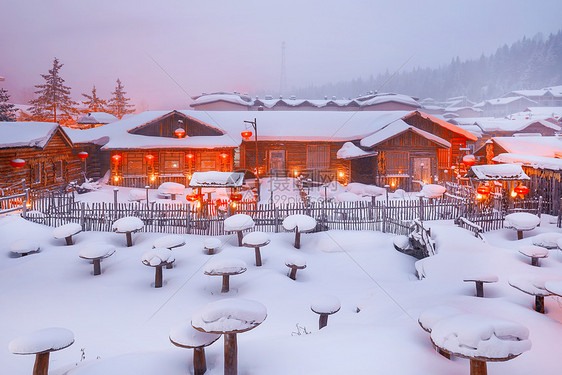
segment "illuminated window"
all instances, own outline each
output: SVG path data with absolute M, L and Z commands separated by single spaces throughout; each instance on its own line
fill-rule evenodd
M 179 160 L 166 160 L 164 163 L 164 168 L 168 170 L 177 170 L 180 168 L 180 164 Z
M 31 165 L 30 173 L 31 171 L 31 181 L 33 184 L 37 184 L 41 183 L 42 179 L 43 164 L 41 163 L 35 163 Z
M 330 165 L 330 145 L 307 145 L 307 169 L 328 169 Z
M 409 163 L 408 152 L 396 151 L 389 151 L 385 153 L 386 169 L 386 175 L 403 174 L 409 174 Z

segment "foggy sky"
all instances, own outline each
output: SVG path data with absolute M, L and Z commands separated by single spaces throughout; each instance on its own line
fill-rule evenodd
M 291 88 L 367 77 L 388 71 L 393 72 L 412 56 L 404 70 L 448 64 L 456 55 L 462 60 L 492 54 L 498 47 L 541 32 L 547 37 L 561 28 L 562 0 L 544 0 L 534 2 L 523 0 L 447 0 L 339 1 L 329 0 L 241 1 L 223 0 L 205 1 L 167 0 L 151 1 L 129 0 L 3 0 L 0 4 L 0 75 L 6 79 L 0 86 L 9 90 L 13 102 L 22 103 L 33 97 L 33 85 L 44 83 L 40 75 L 48 72 L 55 56 L 64 64 L 61 73 L 76 100 L 82 99 L 81 93 L 90 93 L 94 83 L 101 97 L 108 98 L 119 77 L 138 110 L 188 108 L 192 96 L 215 91 L 268 92 L 279 95 L 281 71 L 281 44 L 285 42 L 287 96 Z

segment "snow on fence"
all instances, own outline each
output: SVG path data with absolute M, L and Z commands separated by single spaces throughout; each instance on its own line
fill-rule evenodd
M 255 220 L 256 230 L 267 232 L 282 232 L 282 220 L 288 216 L 295 214 L 304 214 L 314 217 L 318 223 L 317 230 L 373 230 L 397 234 L 409 234 L 414 220 L 418 219 L 422 221 L 455 219 L 461 216 L 488 231 L 502 228 L 505 213 L 486 206 L 475 206 L 462 199 L 455 198 L 407 200 L 344 202 L 295 203 L 280 205 L 270 204 L 258 205 L 254 202 L 239 202 L 234 210 L 227 205 L 218 209 L 216 205 L 204 203 L 201 207 L 191 204 L 172 203 L 168 204 L 139 202 L 115 203 L 96 202 L 92 203 L 76 202 L 73 194 L 59 195 L 32 196 L 33 210 L 27 215 L 30 220 L 54 227 L 70 222 L 80 223 L 84 230 L 110 231 L 114 221 L 124 216 L 134 216 L 142 219 L 145 224 L 144 231 L 163 233 L 192 234 L 215 236 L 224 234 L 223 220 L 234 213 L 241 213 L 249 215 Z M 516 209 L 529 209 L 523 206 Z

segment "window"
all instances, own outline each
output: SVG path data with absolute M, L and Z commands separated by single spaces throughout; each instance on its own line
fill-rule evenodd
M 55 174 L 55 178 L 58 180 L 63 179 L 64 175 L 63 168 L 63 162 L 62 160 L 58 160 L 53 163 L 54 172 Z
M 386 175 L 405 174 L 409 174 L 408 152 L 398 151 L 389 151 L 385 153 L 386 171 Z
M 307 145 L 307 169 L 328 169 L 330 165 L 330 145 Z
M 140 153 L 129 153 L 125 156 L 127 156 L 127 162 L 126 167 L 127 171 L 126 174 L 131 175 L 142 175 L 144 174 L 143 163 L 143 155 Z
M 448 149 L 438 149 L 438 167 L 441 169 L 447 169 L 451 166 L 450 159 L 450 150 Z
M 35 163 L 31 165 L 31 180 L 32 184 L 39 184 L 42 182 L 42 178 L 43 164 L 41 163 Z
M 163 160 L 161 165 L 162 167 L 162 172 L 170 174 L 177 174 L 182 173 L 183 168 L 182 159 L 184 159 L 184 153 L 165 153 L 163 156 Z

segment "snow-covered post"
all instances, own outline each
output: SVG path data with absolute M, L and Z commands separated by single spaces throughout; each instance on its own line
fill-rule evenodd
M 500 362 L 510 360 L 529 350 L 531 346 L 528 329 L 520 324 L 508 321 L 475 314 L 462 314 L 440 320 L 434 325 L 431 331 L 431 340 L 436 347 L 452 355 L 470 360 L 470 375 L 487 375 L 486 361 Z
M 295 238 L 294 247 L 298 249 L 300 248 L 300 241 L 301 233 L 311 232 L 315 229 L 317 224 L 316 220 L 312 217 L 307 215 L 297 214 L 287 216 L 284 220 L 282 224 L 285 230 L 290 231 L 295 231 Z
M 175 346 L 194 350 L 193 355 L 193 359 L 194 375 L 203 375 L 207 370 L 205 354 L 205 347 L 210 345 L 220 338 L 220 334 L 207 333 L 195 330 L 190 324 L 182 324 L 171 329 L 169 335 L 170 340 Z
M 74 343 L 74 335 L 70 330 L 63 328 L 45 328 L 17 338 L 13 340 L 9 343 L 9 349 L 14 354 L 24 355 L 35 354 L 36 356 L 35 363 L 33 369 L 33 375 L 48 375 L 49 360 L 50 352 L 61 350 L 68 347 Z
M 544 296 L 550 296 L 552 293 L 547 290 L 544 283 L 548 280 L 548 276 L 535 276 L 533 277 L 525 275 L 523 276 L 517 276 L 513 277 L 508 280 L 509 285 L 527 294 L 531 295 L 535 297 L 535 305 L 534 310 L 538 312 L 543 314 L 545 313 L 544 304 Z
M 224 220 L 224 232 L 237 232 L 238 240 L 238 246 L 241 247 L 243 246 L 242 239 L 243 241 L 243 231 L 249 229 L 254 228 L 255 224 L 253 220 L 249 215 L 243 214 L 236 214 L 229 217 Z
M 135 217 L 129 216 L 130 217 L 125 217 L 117 220 L 113 223 L 112 228 L 114 232 L 119 233 L 125 233 L 127 240 L 127 247 L 132 247 L 132 233 L 138 231 L 142 229 L 144 225 L 143 221 L 140 219 Z
M 155 269 L 155 288 L 161 288 L 163 279 L 162 272 L 162 267 L 169 264 L 172 264 L 175 260 L 174 256 L 172 255 L 172 251 L 166 248 L 155 248 L 145 253 L 142 257 L 142 263 L 147 266 L 154 267 Z
M 149 204 L 149 192 L 150 186 L 148 185 L 145 186 L 146 193 L 146 197 L 147 207 Z
M 260 247 L 266 246 L 270 241 L 269 235 L 263 232 L 259 231 L 255 231 L 247 234 L 243 237 L 243 245 L 247 247 L 254 248 L 255 250 L 255 258 L 256 266 L 262 266 L 262 262 L 261 258 Z
M 80 209 L 80 225 L 83 231 L 84 229 L 85 231 L 85 202 L 81 202 Z
M 341 304 L 338 298 L 334 296 L 327 295 L 317 298 L 311 305 L 311 310 L 316 313 L 320 315 L 319 320 L 319 329 L 321 329 L 327 325 L 328 316 L 333 314 L 339 311 L 341 307 Z
M 222 276 L 222 286 L 221 293 L 226 293 L 230 291 L 229 277 L 232 275 L 237 275 L 245 272 L 247 269 L 246 263 L 244 261 L 237 259 L 232 259 L 224 258 L 213 262 L 207 265 L 204 270 L 204 274 L 212 276 Z
M 73 245 L 72 236 L 73 236 L 82 231 L 81 225 L 76 223 L 68 223 L 58 227 L 53 230 L 53 236 L 58 239 L 64 238 L 66 242 L 66 245 Z
M 237 375 L 237 334 L 251 330 L 261 324 L 267 318 L 267 311 L 264 305 L 256 301 L 241 299 L 225 299 L 210 303 L 198 311 L 193 315 L 191 324 L 198 331 L 217 334 L 223 334 L 224 338 L 224 375 Z
M 505 216 L 504 223 L 504 228 L 511 228 L 517 231 L 517 239 L 519 240 L 523 239 L 523 231 L 529 231 L 535 229 L 540 223 L 540 219 L 538 216 L 525 212 L 517 212 Z
M 423 196 L 420 196 L 419 199 L 420 204 L 419 205 L 419 215 L 420 221 L 424 221 L 424 209 Z
M 114 217 L 117 218 L 118 207 L 118 197 L 117 197 L 119 189 L 118 188 L 114 188 L 113 190 L 114 194 Z

